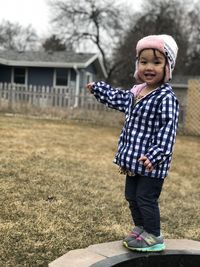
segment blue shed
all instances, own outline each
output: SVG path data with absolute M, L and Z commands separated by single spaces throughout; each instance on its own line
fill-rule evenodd
M 68 87 L 73 88 L 78 95 L 81 90 L 88 82 L 99 79 L 106 79 L 106 71 L 98 55 L 93 53 L 77 53 L 70 51 L 53 52 L 35 51 L 26 51 L 22 52 L 14 51 L 4 51 L 0 50 L 0 83 L 5 83 L 18 84 L 26 86 L 32 85 L 36 86 Z

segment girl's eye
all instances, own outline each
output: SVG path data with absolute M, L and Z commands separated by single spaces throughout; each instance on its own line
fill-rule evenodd
M 146 64 L 147 62 L 143 60 L 141 60 L 140 63 L 142 64 Z
M 155 60 L 154 64 L 158 65 L 162 63 L 160 61 L 156 61 Z

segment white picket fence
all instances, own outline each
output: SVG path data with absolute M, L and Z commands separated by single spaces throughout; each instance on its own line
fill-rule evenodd
M 24 105 L 41 108 L 53 107 L 64 108 L 76 108 L 91 109 L 100 110 L 105 109 L 105 106 L 98 103 L 92 95 L 88 93 L 86 89 L 82 87 L 80 94 L 78 95 L 75 94 L 75 88 L 61 87 L 39 86 L 35 86 L 31 85 L 27 86 L 16 84 L 4 83 L 0 83 L 0 107 L 5 106 L 9 108 L 13 108 L 16 106 Z
M 93 95 L 87 92 L 86 88 L 81 88 L 80 93 L 76 96 L 75 88 L 61 87 L 39 86 L 35 86 L 31 85 L 27 86 L 17 84 L 5 83 L 0 83 L 0 111 L 13 111 L 26 112 L 35 110 L 39 109 L 39 112 L 43 111 L 48 110 L 52 108 L 56 108 L 56 110 L 62 112 L 66 109 L 70 109 L 73 113 L 75 108 L 86 110 L 96 110 L 109 111 L 109 113 L 113 113 L 112 110 L 96 101 Z M 184 105 L 180 105 L 179 129 L 184 129 L 185 118 L 186 116 L 187 106 Z

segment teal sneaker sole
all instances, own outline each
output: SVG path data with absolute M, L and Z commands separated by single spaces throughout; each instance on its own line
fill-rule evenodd
M 156 245 L 148 247 L 142 248 L 135 248 L 136 251 L 147 252 L 159 252 L 164 250 L 165 248 L 165 244 L 156 244 Z
M 123 242 L 123 245 L 127 248 L 134 251 L 145 252 L 159 252 L 164 250 L 165 249 L 165 245 L 164 243 L 162 244 L 158 244 L 151 246 L 143 248 L 139 248 L 129 247 L 127 243 L 125 242 Z

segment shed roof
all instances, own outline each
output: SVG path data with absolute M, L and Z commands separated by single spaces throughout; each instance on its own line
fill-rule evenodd
M 43 67 L 66 67 L 81 68 L 85 68 L 94 62 L 99 64 L 105 77 L 106 77 L 106 72 L 102 62 L 97 54 L 93 53 L 76 53 L 72 51 L 58 51 L 54 52 L 34 51 L 25 51 L 21 52 L 10 50 L 0 50 L 0 64 L 12 66 Z

